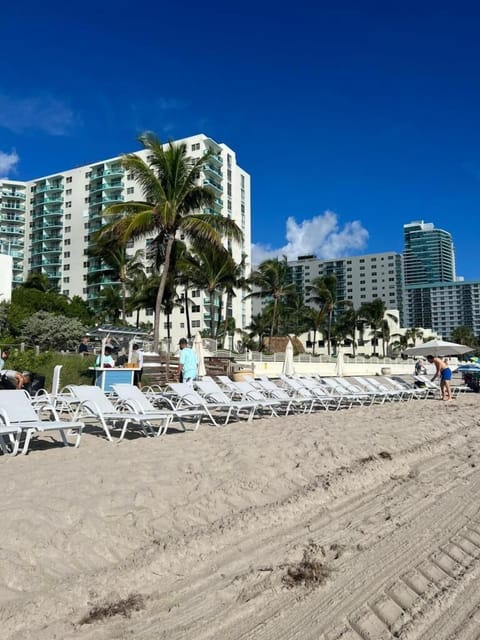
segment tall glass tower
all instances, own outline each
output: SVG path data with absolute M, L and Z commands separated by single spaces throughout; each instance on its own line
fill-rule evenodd
M 415 221 L 404 225 L 404 283 L 407 288 L 413 285 L 430 285 L 436 283 L 454 282 L 456 278 L 455 255 L 451 234 L 441 229 L 436 229 L 432 223 L 426 223 L 422 221 Z

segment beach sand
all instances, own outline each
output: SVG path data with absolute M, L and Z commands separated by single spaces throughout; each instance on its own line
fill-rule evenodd
M 34 445 L 27 457 L 0 458 L 1 506 L 0 620 L 2 640 L 104 639 L 167 640 L 352 640 L 373 639 L 472 640 L 480 634 L 480 396 L 472 393 L 449 403 L 429 400 L 253 421 L 216 428 L 203 424 L 197 432 L 175 433 L 154 440 L 137 436 L 116 445 L 86 432 L 79 449 Z

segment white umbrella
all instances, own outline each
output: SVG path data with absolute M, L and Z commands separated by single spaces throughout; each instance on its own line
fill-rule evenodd
M 293 358 L 293 344 L 289 338 L 285 351 L 285 356 L 282 369 L 282 374 L 289 376 L 293 375 L 295 372 Z
M 337 351 L 336 366 L 335 368 L 336 376 L 341 377 L 343 376 L 344 368 L 344 357 L 342 349 L 339 348 Z
M 195 336 L 193 343 L 193 348 L 197 356 L 198 366 L 198 376 L 205 376 L 206 372 L 204 358 L 203 341 L 201 336 L 198 332 Z
M 417 356 L 427 355 L 440 356 L 448 356 L 461 355 L 475 350 L 471 347 L 455 343 L 448 342 L 441 340 L 432 340 L 426 342 L 421 345 L 406 349 L 403 353 L 406 355 Z

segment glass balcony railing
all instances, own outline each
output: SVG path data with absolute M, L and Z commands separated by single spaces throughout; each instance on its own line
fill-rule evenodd
M 17 203 L 2 201 L 0 204 L 0 209 L 9 210 L 25 211 L 25 205 L 24 205 Z
M 22 192 L 13 191 L 11 190 L 2 190 L 1 195 L 1 196 L 6 197 L 11 197 L 24 200 L 26 199 L 26 194 Z
M 205 173 L 209 173 L 214 175 L 220 178 L 221 179 L 223 179 L 223 174 L 221 170 L 216 167 L 210 164 L 206 164 L 205 166 L 204 164 L 204 169 Z
M 0 229 L 0 233 L 19 236 L 23 236 L 23 231 L 20 227 L 10 226 L 1 226 Z
M 209 187 L 210 187 L 222 193 L 223 193 L 223 190 L 221 186 L 217 183 L 209 179 L 204 179 L 203 181 L 203 185 Z
M 42 193 L 54 191 L 62 191 L 63 189 L 63 185 L 61 184 L 55 184 L 53 185 L 41 185 L 36 187 L 36 189 L 35 193 Z

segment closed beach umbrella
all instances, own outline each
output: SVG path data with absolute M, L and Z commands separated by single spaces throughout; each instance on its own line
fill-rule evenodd
M 201 336 L 198 332 L 195 336 L 193 343 L 193 348 L 197 356 L 198 366 L 198 376 L 205 376 L 206 372 L 204 358 L 203 341 Z
M 474 350 L 472 347 L 466 346 L 461 344 L 453 343 L 441 340 L 432 340 L 417 346 L 406 349 L 403 353 L 408 356 L 425 356 L 430 355 L 442 357 L 445 356 L 452 356 L 465 354 Z
M 291 376 L 295 373 L 293 357 L 293 344 L 289 338 L 285 351 L 285 355 L 282 370 L 283 375 Z
M 338 348 L 337 352 L 336 365 L 335 370 L 336 376 L 340 377 L 344 375 L 344 357 L 342 349 Z

